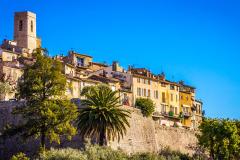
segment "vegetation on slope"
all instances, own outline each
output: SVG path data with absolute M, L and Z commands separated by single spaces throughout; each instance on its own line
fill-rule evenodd
M 26 65 L 22 78 L 19 82 L 18 95 L 19 93 L 19 99 L 23 99 L 26 100 L 26 106 L 22 107 L 15 108 L 13 114 L 21 115 L 24 119 L 24 123 L 17 126 L 13 126 L 5 130 L 2 136 L 4 138 L 8 136 L 21 135 L 25 139 L 31 137 L 40 138 L 41 144 L 41 148 L 44 152 L 45 148 L 45 143 L 48 138 L 51 142 L 54 141 L 60 144 L 60 135 L 65 135 L 69 139 L 76 134 L 76 128 L 72 125 L 72 121 L 77 117 L 77 108 L 70 100 L 64 99 L 64 93 L 66 89 L 66 80 L 65 76 L 61 73 L 62 69 L 61 63 L 57 61 L 52 59 L 46 55 L 42 49 L 37 49 L 34 55 L 36 61 L 34 64 Z
M 151 116 L 155 109 L 155 106 L 152 100 L 148 98 L 138 98 L 137 97 L 135 106 L 140 109 L 143 115 L 147 117 Z

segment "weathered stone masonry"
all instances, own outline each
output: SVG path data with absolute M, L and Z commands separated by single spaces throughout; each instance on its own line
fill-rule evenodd
M 143 117 L 140 111 L 136 109 L 128 107 L 131 112 L 131 117 L 129 120 L 131 126 L 128 130 L 126 135 L 119 141 L 110 142 L 110 146 L 115 149 L 119 148 L 128 153 L 145 152 L 157 152 L 163 148 L 169 147 L 172 150 L 177 150 L 182 152 L 191 154 L 194 153 L 193 148 L 196 146 L 197 140 L 194 132 L 189 130 L 177 128 L 172 128 L 160 126 L 159 122 L 153 120 L 150 118 Z M 20 151 L 26 152 L 30 154 L 36 151 L 39 145 L 39 141 L 33 139 L 29 141 L 25 142 L 19 137 L 15 137 L 0 142 L 0 159 L 6 159 L 10 155 Z M 13 108 L 22 104 L 14 102 L 0 102 L 0 133 L 7 124 L 17 124 L 21 123 L 21 117 L 14 117 L 11 113 Z M 65 147 L 80 148 L 82 145 L 82 139 L 78 136 L 74 136 L 71 142 L 64 140 L 60 146 L 61 147 Z M 58 145 L 54 144 L 50 146 L 60 147 Z

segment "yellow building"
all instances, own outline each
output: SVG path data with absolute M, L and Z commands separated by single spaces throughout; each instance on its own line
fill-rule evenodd
M 195 99 L 195 88 L 184 84 L 183 82 L 180 82 L 180 94 L 179 92 L 180 98 L 180 111 L 183 119 L 182 120 L 182 124 L 186 127 L 193 127 L 193 110 Z
M 137 98 L 151 98 L 154 103 L 156 107 L 155 110 L 157 112 L 161 112 L 161 106 L 160 95 L 160 91 L 158 83 L 159 83 L 157 77 L 156 77 L 149 71 L 143 68 L 137 68 L 139 69 L 133 68 L 130 71 L 131 77 L 132 75 L 130 82 L 132 87 L 133 97 L 133 104 L 135 104 Z
M 133 104 L 135 104 L 136 99 L 139 98 L 150 98 L 153 102 L 155 105 L 155 113 L 154 111 L 153 116 L 156 120 L 156 118 L 160 118 L 160 124 L 170 126 L 172 126 L 177 123 L 180 125 L 180 120 L 179 115 L 180 111 L 179 98 L 179 84 L 171 81 L 165 80 L 165 75 L 163 74 L 159 75 L 155 75 L 150 72 L 149 70 L 142 68 L 130 68 L 130 73 L 132 77 L 131 79 L 131 83 L 133 95 Z
M 167 113 L 171 115 L 171 114 L 177 117 L 178 116 L 180 111 L 179 102 L 179 84 L 173 82 L 167 81 L 164 83 L 166 84 L 165 89 L 166 96 L 167 100 L 166 99 L 167 104 L 167 108 L 166 109 Z M 163 89 L 162 85 L 161 88 Z

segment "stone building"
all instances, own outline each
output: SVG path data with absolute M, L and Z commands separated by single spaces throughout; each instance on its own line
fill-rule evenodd
M 41 41 L 38 37 L 37 39 L 37 33 L 36 26 L 37 28 L 36 21 L 36 14 L 28 11 L 26 12 L 16 12 L 14 18 L 14 39 L 19 47 L 26 48 L 30 50 L 30 52 L 37 48 L 39 48 L 41 45 Z
M 87 54 L 83 54 L 73 51 L 69 51 L 66 56 L 58 55 L 52 58 L 61 62 L 63 66 L 62 73 L 67 77 L 67 88 L 65 92 L 66 98 L 79 100 L 82 99 L 81 92 L 85 86 L 93 86 L 99 84 L 108 84 L 112 90 L 119 91 L 120 101 L 121 105 L 135 107 L 136 98 L 150 98 L 156 106 L 153 118 L 158 120 L 160 125 L 172 126 L 176 125 L 191 128 L 196 128 L 202 122 L 202 102 L 195 100 L 195 95 L 196 89 L 181 82 L 173 82 L 166 79 L 164 73 L 156 75 L 144 68 L 136 68 L 130 67 L 126 70 L 116 61 L 109 65 L 92 61 L 94 58 Z M 16 88 L 17 82 L 22 75 L 24 65 L 34 63 L 32 56 L 34 49 L 41 47 L 41 40 L 37 36 L 37 27 L 36 14 L 26 11 L 28 12 L 16 12 L 14 20 L 14 40 L 4 40 L 0 48 L 0 75 L 8 81 L 12 88 L 12 91 L 2 96 L 4 100 L 10 100 L 15 98 Z

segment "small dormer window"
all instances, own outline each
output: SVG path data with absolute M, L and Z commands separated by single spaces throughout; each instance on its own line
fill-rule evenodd
M 77 57 L 77 66 L 84 66 L 84 58 Z
M 21 19 L 19 22 L 19 31 L 22 31 L 23 27 L 23 21 Z

